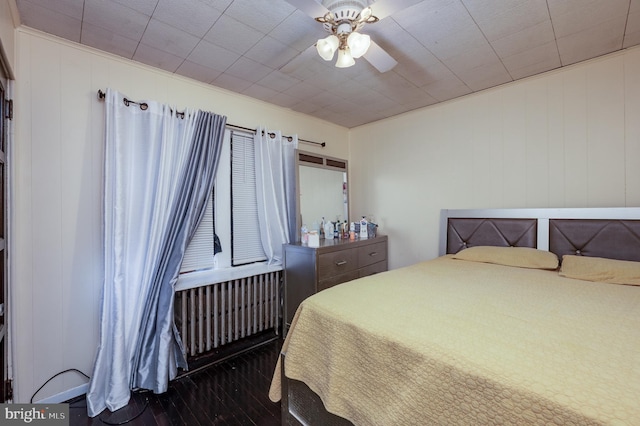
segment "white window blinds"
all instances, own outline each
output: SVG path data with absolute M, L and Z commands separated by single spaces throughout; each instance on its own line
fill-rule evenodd
M 186 272 L 203 269 L 213 268 L 214 264 L 214 230 L 213 207 L 213 193 L 210 197 L 206 207 L 205 214 L 194 236 L 188 245 L 185 253 L 181 267 L 180 272 Z
M 232 214 L 232 266 L 266 260 L 260 237 L 257 210 L 256 187 L 256 179 L 254 159 L 254 145 L 253 134 L 236 132 L 231 133 L 231 196 L 232 204 L 231 208 Z

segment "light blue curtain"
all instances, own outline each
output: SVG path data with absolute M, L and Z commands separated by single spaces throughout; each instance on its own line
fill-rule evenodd
M 148 110 L 141 110 L 137 105 L 125 106 L 122 94 L 107 89 L 106 102 L 104 225 L 105 267 L 100 342 L 87 397 L 88 416 L 94 417 L 106 408 L 114 412 L 128 403 L 131 389 L 143 388 L 159 393 L 166 392 L 169 381 L 176 376 L 178 367 L 186 368 L 186 358 L 173 319 L 174 287 L 185 250 L 205 210 L 207 199 L 211 193 L 227 117 L 186 109 L 182 119 L 169 106 L 147 101 Z
M 280 131 L 269 131 L 259 127 L 254 138 L 258 217 L 262 245 L 268 260 L 269 264 L 282 264 L 282 245 L 295 240 L 297 234 L 295 217 L 296 211 L 295 166 L 295 154 L 298 144 L 297 136 L 283 138 Z

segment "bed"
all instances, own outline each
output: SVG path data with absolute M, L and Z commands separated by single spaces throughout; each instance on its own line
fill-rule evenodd
M 320 425 L 495 425 L 499 424 L 530 425 L 640 425 L 640 208 L 556 209 L 442 210 L 439 258 L 345 283 L 312 296 L 301 303 L 287 335 L 270 390 L 270 399 L 282 402 L 282 423 Z

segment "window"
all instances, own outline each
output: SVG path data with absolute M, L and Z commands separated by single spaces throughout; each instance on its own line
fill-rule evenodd
M 213 192 L 203 219 L 194 237 L 187 248 L 181 269 L 181 273 L 203 269 L 232 267 L 266 260 L 260 239 L 258 223 L 255 178 L 253 134 L 226 129 Z M 222 251 L 214 255 L 215 236 L 218 237 Z

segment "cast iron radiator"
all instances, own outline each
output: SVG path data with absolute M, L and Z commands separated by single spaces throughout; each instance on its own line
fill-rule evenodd
M 273 329 L 278 333 L 279 323 L 280 290 L 281 271 L 276 271 L 233 280 L 179 291 L 175 293 L 175 315 L 176 323 L 188 356 L 200 355 L 224 345 L 266 330 Z

